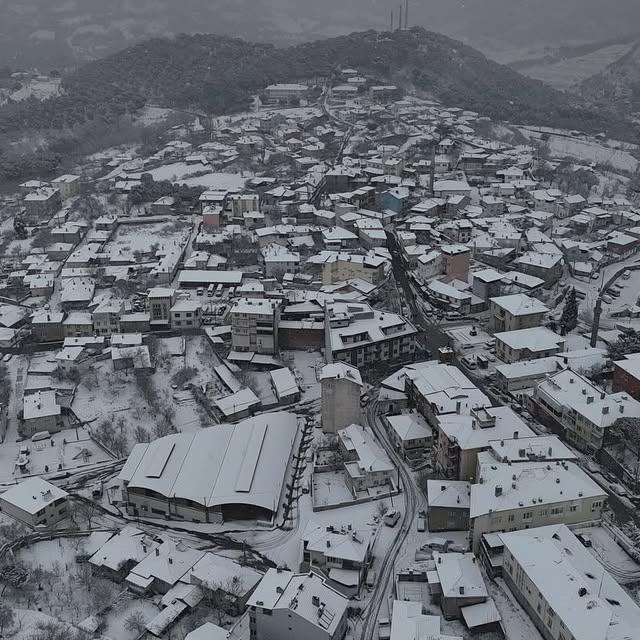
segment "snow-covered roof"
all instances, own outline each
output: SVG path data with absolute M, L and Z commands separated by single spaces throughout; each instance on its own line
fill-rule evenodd
M 34 394 L 25 396 L 23 402 L 23 416 L 25 420 L 61 415 L 61 407 L 57 404 L 55 391 L 40 391 Z
M 9 489 L 0 496 L 0 502 L 4 502 L 13 506 L 29 514 L 34 515 L 56 501 L 67 497 L 67 492 L 39 477 L 34 476 Z
M 404 442 L 419 439 L 428 439 L 433 436 L 432 429 L 422 415 L 414 411 L 408 414 L 403 414 L 391 416 L 387 416 L 386 419 L 391 427 L 397 435 L 400 440 Z
M 543 436 L 524 437 L 495 440 L 489 442 L 491 454 L 500 462 L 523 462 L 534 460 L 554 461 L 559 460 L 577 460 L 576 454 L 570 449 L 555 435 L 541 435 Z
M 472 485 L 470 518 L 473 518 L 493 512 L 508 511 L 528 507 L 538 507 L 543 504 L 552 504 L 570 502 L 591 498 L 606 498 L 607 493 L 575 463 L 562 461 L 550 462 L 524 462 L 516 464 L 498 463 L 489 452 L 478 453 L 479 477 L 483 482 Z
M 433 556 L 438 577 L 441 586 L 443 598 L 449 597 L 457 599 L 466 598 L 488 598 L 488 593 L 477 561 L 473 553 L 446 553 L 434 552 Z
M 333 379 L 346 379 L 351 381 L 360 386 L 362 386 L 362 379 L 358 369 L 342 362 L 335 362 L 324 366 L 321 371 L 320 380 Z
M 247 605 L 269 610 L 284 609 L 304 619 L 308 622 L 326 632 L 327 637 L 332 637 L 346 613 L 348 602 L 347 598 L 327 585 L 323 579 L 315 573 L 301 574 L 296 575 L 291 572 L 273 569 L 269 570 L 249 599 Z M 317 602 L 325 604 L 315 604 L 317 596 Z
M 371 429 L 356 424 L 352 424 L 344 429 L 338 431 L 338 437 L 347 451 L 355 453 L 357 461 L 358 467 L 365 472 L 386 471 L 392 471 L 395 467 L 385 451 L 377 441 Z
M 470 505 L 471 486 L 470 482 L 454 480 L 441 480 L 427 480 L 427 500 L 429 507 L 442 508 L 440 507 L 451 508 L 469 509 Z
M 503 343 L 514 350 L 528 349 L 532 352 L 537 352 L 546 351 L 554 349 L 561 349 L 565 343 L 565 339 L 549 329 L 545 327 L 533 327 L 512 331 L 496 333 L 494 337 L 498 341 Z
M 455 441 L 461 450 L 470 450 L 488 448 L 490 440 L 499 440 L 514 437 L 514 433 L 519 437 L 531 437 L 536 435 L 521 418 L 509 407 L 501 406 L 473 410 L 470 415 L 462 415 L 455 413 L 437 416 L 438 428 L 447 436 L 449 440 Z
M 531 298 L 525 294 L 514 294 L 505 296 L 495 297 L 490 299 L 492 303 L 509 313 L 510 315 L 519 317 L 534 314 L 544 314 L 550 310 L 542 302 L 535 298 Z
M 198 504 L 209 507 L 236 503 L 247 504 L 274 511 L 277 507 L 285 473 L 298 427 L 296 415 L 284 412 L 273 412 L 247 419 L 234 425 L 222 424 L 193 433 L 179 433 L 159 439 L 149 444 L 139 444 L 134 447 L 119 476 L 131 488 L 152 490 L 164 496 L 191 500 Z
M 277 395 L 281 399 L 299 393 L 300 390 L 294 376 L 289 368 L 285 367 L 270 372 L 271 379 Z
M 307 543 L 306 550 L 318 552 L 331 557 L 359 563 L 365 563 L 371 542 L 372 531 L 368 530 L 358 530 L 344 527 L 340 528 L 334 527 L 318 526 L 311 522 L 303 534 L 302 540 Z
M 606 570 L 600 561 L 590 553 L 564 524 L 560 524 L 531 529 L 499 534 L 507 552 L 511 555 L 573 638 L 581 640 L 630 640 L 637 637 L 640 626 L 640 608 L 628 594 Z

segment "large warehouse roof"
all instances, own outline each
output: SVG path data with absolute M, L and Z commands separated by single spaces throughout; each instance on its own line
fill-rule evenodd
M 168 436 L 147 444 L 139 444 L 134 447 L 119 476 L 130 487 L 154 491 L 166 497 L 186 499 L 209 508 L 226 504 L 246 504 L 276 511 L 298 426 L 296 415 L 285 412 L 273 412 L 250 418 L 234 425 L 222 424 L 193 433 L 181 433 Z

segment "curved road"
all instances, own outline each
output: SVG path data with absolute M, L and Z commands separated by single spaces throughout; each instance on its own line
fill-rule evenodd
M 364 415 L 364 422 L 370 427 L 384 447 L 387 453 L 398 469 L 404 491 L 404 511 L 400 531 L 387 555 L 379 572 L 374 590 L 368 605 L 361 638 L 365 640 L 374 640 L 377 636 L 378 617 L 384 601 L 388 594 L 389 588 L 393 584 L 395 562 L 413 526 L 417 510 L 419 499 L 418 489 L 411 474 L 391 443 L 377 413 L 377 401 L 372 401 L 366 407 Z

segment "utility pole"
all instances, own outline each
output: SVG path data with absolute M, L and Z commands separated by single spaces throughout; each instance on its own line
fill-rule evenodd
M 595 349 L 597 342 L 598 334 L 600 318 L 602 310 L 602 301 L 600 297 L 598 297 L 594 309 L 590 346 Z
M 391 10 L 390 28 L 390 32 L 393 32 L 394 28 L 394 12 L 395 11 Z

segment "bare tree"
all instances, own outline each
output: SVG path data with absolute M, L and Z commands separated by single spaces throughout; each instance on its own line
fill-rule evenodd
M 2 637 L 5 628 L 9 629 L 14 625 L 15 621 L 15 615 L 13 609 L 2 603 L 0 603 L 0 637 Z
M 125 628 L 129 631 L 133 632 L 139 635 L 143 634 L 146 630 L 146 620 L 144 615 L 141 610 L 136 610 L 129 615 L 125 620 Z

